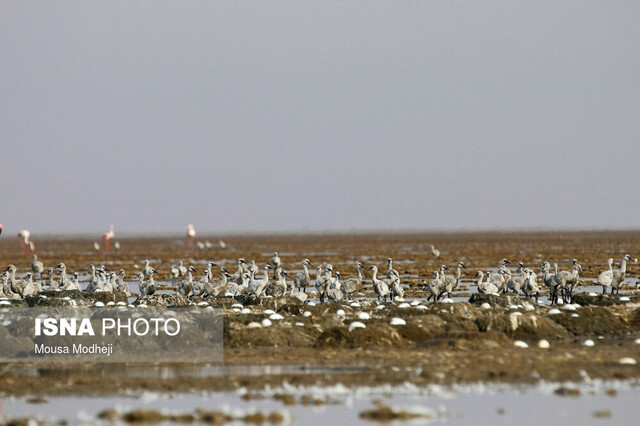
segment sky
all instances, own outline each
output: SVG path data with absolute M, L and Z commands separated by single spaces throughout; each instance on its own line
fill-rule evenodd
M 626 1 L 299 1 L 41 1 L 19 2 L 1 0 L 0 5 L 0 219 L 6 233 L 28 228 L 33 233 L 103 233 L 114 223 L 116 232 L 183 233 L 189 223 L 206 233 L 345 230 L 525 228 L 640 228 L 638 178 L 640 139 L 640 2 Z

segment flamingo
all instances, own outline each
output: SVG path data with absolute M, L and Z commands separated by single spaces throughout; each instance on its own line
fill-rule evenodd
M 0 236 L 2 232 L 2 225 L 0 222 Z
M 114 238 L 115 238 L 114 225 L 110 225 L 109 231 L 103 234 L 102 237 L 105 242 L 105 255 L 111 254 L 110 253 L 110 240 Z
M 187 249 L 189 250 L 193 250 L 194 242 L 196 235 L 196 231 L 193 224 L 188 224 L 187 227 Z
M 34 243 L 30 240 L 30 231 L 26 230 L 23 230 L 19 232 L 17 236 L 22 239 L 20 243 L 24 253 L 27 254 L 31 254 L 35 252 L 35 247 Z

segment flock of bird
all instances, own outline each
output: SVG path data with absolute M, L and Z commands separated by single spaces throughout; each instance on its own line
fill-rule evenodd
M 182 260 L 170 269 L 171 287 L 190 300 L 194 297 L 225 297 L 247 294 L 257 297 L 284 297 L 288 291 L 305 301 L 307 297 L 306 289 L 314 287 L 321 302 L 326 300 L 337 301 L 345 299 L 350 300 L 364 289 L 364 274 L 365 264 L 359 261 L 355 263 L 355 276 L 344 280 L 331 264 L 317 266 L 313 281 L 308 267 L 314 266 L 310 260 L 305 258 L 300 263 L 302 270 L 295 275 L 291 283 L 287 281 L 288 273 L 283 267 L 277 252 L 261 271 L 255 261 L 248 263 L 243 258 L 237 259 L 237 270 L 232 274 L 222 265 L 219 270 L 219 277 L 215 279 L 213 271 L 217 264 L 209 261 L 200 280 L 193 279 L 197 271 L 193 266 L 187 267 Z M 73 279 L 68 278 L 65 263 L 60 263 L 54 268 L 47 268 L 48 273 L 45 279 L 43 263 L 33 253 L 31 269 L 23 279 L 16 279 L 16 266 L 10 264 L 1 275 L 0 288 L 0 298 L 17 299 L 33 296 L 44 290 L 82 290 L 77 272 L 73 274 Z M 518 263 L 515 273 L 506 266 L 512 262 L 503 258 L 493 272 L 478 271 L 476 275 L 478 292 L 485 294 L 523 293 L 527 299 L 533 298 L 537 301 L 542 287 L 538 283 L 538 275 L 533 268 L 526 268 L 522 262 Z M 570 270 L 558 271 L 558 264 L 542 263 L 540 271 L 543 285 L 548 289 L 551 303 L 557 303 L 561 296 L 564 303 L 570 303 L 574 289 L 578 285 L 583 267 L 573 258 Z M 393 266 L 393 259 L 387 258 L 387 273 L 380 274 L 377 265 L 370 265 L 372 288 L 378 300 L 404 300 L 405 291 L 401 284 L 401 275 Z M 467 266 L 462 262 L 458 262 L 455 274 L 447 274 L 448 267 L 443 264 L 433 273 L 433 277 L 422 289 L 428 293 L 427 300 L 438 301 L 444 297 L 449 298 L 461 282 L 462 270 Z M 125 279 L 126 273 L 123 268 L 116 272 L 90 265 L 88 269 L 90 277 L 86 292 L 111 291 L 124 292 L 129 298 L 133 295 Z M 608 259 L 608 268 L 597 277 L 597 284 L 603 286 L 603 293 L 610 289 L 611 293 L 619 292 L 626 275 L 627 263 L 638 261 L 627 254 L 621 260 L 619 269 L 613 269 L 614 259 Z M 139 296 L 148 296 L 157 292 L 160 288 L 154 279 L 157 270 L 146 260 L 142 269 L 135 277 L 139 286 Z M 56 282 L 54 271 L 59 276 Z

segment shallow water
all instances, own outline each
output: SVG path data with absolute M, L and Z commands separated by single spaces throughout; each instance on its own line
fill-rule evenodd
M 637 424 L 640 408 L 637 402 L 640 392 L 638 384 L 598 381 L 565 387 L 580 389 L 581 397 L 561 397 L 553 393 L 561 384 L 543 384 L 535 386 L 487 386 L 483 385 L 447 387 L 433 386 L 419 389 L 410 385 L 395 387 L 362 388 L 350 389 L 340 385 L 328 388 L 298 388 L 268 389 L 262 393 L 263 399 L 246 400 L 241 397 L 245 391 L 214 393 L 190 393 L 168 394 L 146 393 L 134 396 L 94 397 L 50 397 L 43 403 L 31 403 L 23 398 L 6 398 L 2 400 L 3 414 L 8 418 L 24 416 L 31 414 L 50 419 L 67 419 L 70 423 L 89 422 L 102 410 L 116 408 L 121 412 L 133 409 L 147 409 L 164 410 L 174 413 L 192 412 L 199 408 L 213 410 L 242 412 L 261 411 L 266 413 L 275 411 L 286 412 L 292 417 L 292 424 L 323 425 L 333 422 L 337 424 L 373 424 L 360 418 L 358 413 L 374 408 L 374 401 L 379 400 L 392 407 L 406 411 L 432 409 L 435 419 L 419 419 L 405 424 L 422 424 L 432 422 L 443 424 L 470 425 L 486 424 L 497 425 L 538 425 L 547 422 L 561 422 L 565 424 L 606 424 L 627 425 Z M 321 405 L 286 405 L 270 397 L 278 392 L 296 396 L 309 395 L 320 398 L 328 398 L 335 403 Z M 615 389 L 615 397 L 606 393 Z

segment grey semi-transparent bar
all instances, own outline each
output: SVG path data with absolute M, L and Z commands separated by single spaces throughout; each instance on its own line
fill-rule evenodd
M 0 308 L 0 362 L 63 362 L 67 363 L 82 362 L 142 362 L 146 363 L 163 362 L 223 362 L 223 314 L 221 309 L 193 307 L 185 308 L 136 308 L 121 306 L 112 308 L 67 307 L 57 308 Z

